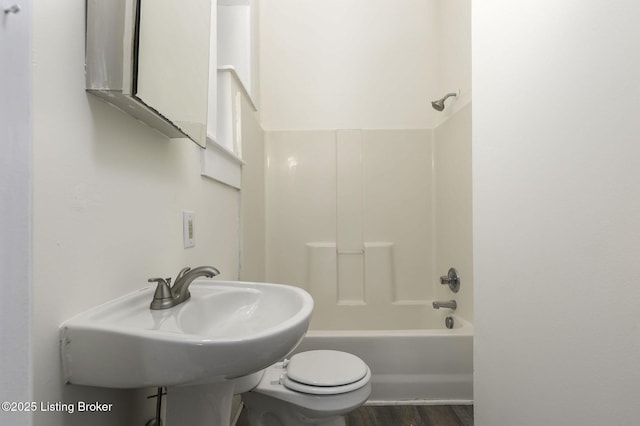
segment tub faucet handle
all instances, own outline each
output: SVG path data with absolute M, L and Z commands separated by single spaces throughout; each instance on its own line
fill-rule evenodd
M 448 275 L 440 277 L 440 283 L 444 285 L 448 285 L 451 290 L 455 293 L 457 293 L 460 287 L 460 277 L 456 269 L 452 267 L 448 271 Z

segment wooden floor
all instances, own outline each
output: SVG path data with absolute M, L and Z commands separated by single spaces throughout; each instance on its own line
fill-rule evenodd
M 372 406 L 362 407 L 346 416 L 346 426 L 473 426 L 473 405 L 429 405 L 423 406 L 405 405 L 403 406 Z M 235 426 L 249 426 L 244 411 Z
M 349 414 L 346 418 L 346 422 L 347 426 L 473 426 L 473 406 L 469 405 L 460 405 L 456 406 L 442 405 L 437 405 L 417 406 L 377 406 L 363 407 Z

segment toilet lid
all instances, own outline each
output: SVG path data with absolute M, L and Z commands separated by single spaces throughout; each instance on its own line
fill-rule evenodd
M 359 388 L 367 382 L 371 374 L 367 365 L 357 356 L 343 352 L 327 350 L 319 350 L 299 353 L 293 356 L 289 361 L 286 367 L 287 371 L 284 385 L 291 389 L 307 393 L 322 394 L 332 394 L 348 392 Z

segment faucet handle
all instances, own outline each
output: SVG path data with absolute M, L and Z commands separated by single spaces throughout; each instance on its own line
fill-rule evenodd
M 186 267 L 182 269 L 181 269 L 176 277 L 176 283 L 188 272 L 191 270 L 191 267 Z
M 153 309 L 158 309 L 162 306 L 170 304 L 173 300 L 173 294 L 169 286 L 170 281 L 171 283 L 171 278 L 166 279 L 160 278 L 150 278 L 147 282 L 156 282 L 157 286 L 150 306 L 152 310 Z
M 459 292 L 460 284 L 460 277 L 456 269 L 452 267 L 448 270 L 448 274 L 440 277 L 440 283 L 444 285 L 448 285 L 451 290 L 455 293 Z

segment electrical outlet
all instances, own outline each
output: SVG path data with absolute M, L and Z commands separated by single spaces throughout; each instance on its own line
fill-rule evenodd
M 190 248 L 195 246 L 195 213 L 190 211 L 183 211 L 183 232 L 184 248 Z

